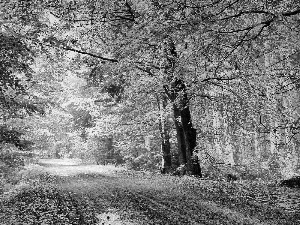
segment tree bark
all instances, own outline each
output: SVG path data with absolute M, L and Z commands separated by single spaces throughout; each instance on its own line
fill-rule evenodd
M 195 148 L 197 143 L 196 142 L 196 135 L 197 137 L 196 129 L 194 129 L 192 124 L 190 110 L 188 106 L 185 107 L 185 108 L 181 110 L 181 117 L 183 130 L 185 139 L 186 151 L 186 158 L 187 172 L 191 174 L 192 175 L 197 175 L 201 177 L 202 175 L 198 157 L 197 156 L 194 151 Z
M 173 104 L 174 122 L 176 130 L 177 139 L 178 149 L 178 153 L 179 163 L 180 165 L 184 165 L 187 163 L 186 156 L 186 148 L 184 131 L 183 130 L 181 120 L 180 109 L 174 104 Z
M 191 175 L 196 175 L 202 177 L 201 170 L 198 158 L 194 151 L 196 144 L 196 135 L 197 137 L 196 129 L 193 128 L 190 110 L 188 97 L 185 84 L 181 79 L 176 78 L 171 82 L 170 88 L 166 86 L 164 87 L 166 93 L 169 98 L 173 103 L 174 116 L 177 133 L 179 157 L 181 162 L 186 165 L 187 173 Z
M 113 139 L 113 136 L 111 135 L 107 135 L 109 136 L 105 137 L 105 142 L 106 158 L 109 159 L 113 159 L 114 155 Z
M 181 162 L 185 162 L 186 168 L 188 173 L 192 175 L 196 175 L 201 176 L 201 170 L 198 158 L 196 154 L 194 154 L 194 150 L 196 146 L 196 131 L 193 127 L 192 123 L 186 86 L 183 80 L 175 74 L 176 63 L 178 56 L 176 52 L 176 48 L 174 43 L 171 37 L 165 37 L 162 44 L 162 52 L 165 60 L 164 63 L 164 72 L 167 76 L 167 80 L 169 83 L 169 85 L 164 85 L 164 89 L 166 94 L 170 100 L 173 104 L 174 115 L 179 149 L 179 155 Z M 183 142 L 185 146 L 184 149 Z
M 161 146 L 162 160 L 161 169 L 160 167 L 161 173 L 166 173 L 170 172 L 172 164 L 171 155 L 170 142 L 169 127 L 166 120 L 166 116 L 164 112 L 167 105 L 167 97 L 163 94 L 162 93 L 161 98 L 157 97 L 158 105 L 160 112 L 160 118 L 159 125 L 161 140 Z
M 161 142 L 162 160 L 161 171 L 162 173 L 166 173 L 170 172 L 170 171 L 172 164 L 170 150 L 169 134 L 167 133 L 166 129 L 163 129 L 161 133 Z
M 176 97 L 173 101 L 177 100 L 180 113 L 181 123 L 182 128 L 183 130 L 185 145 L 185 150 L 186 162 L 187 172 L 192 175 L 196 175 L 201 176 L 201 170 L 198 158 L 194 151 L 197 144 L 196 142 L 197 138 L 196 128 L 195 130 L 193 127 L 192 120 L 190 110 L 188 97 L 186 87 L 184 83 L 181 79 L 175 78 L 171 84 L 171 87 Z

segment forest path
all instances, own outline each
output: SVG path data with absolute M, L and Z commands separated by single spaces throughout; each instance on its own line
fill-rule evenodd
M 79 161 L 51 160 L 42 160 L 40 163 L 48 173 L 61 177 L 57 184 L 59 188 L 70 191 L 88 198 L 93 201 L 102 224 L 153 224 L 157 225 L 162 224 L 166 225 L 187 224 L 276 224 L 283 224 L 273 219 L 261 221 L 255 214 L 255 209 L 245 209 L 225 201 L 217 196 L 223 193 L 218 193 L 214 196 L 207 192 L 208 181 L 187 177 L 182 178 L 148 173 L 135 173 L 127 171 L 125 169 L 112 166 L 82 165 Z

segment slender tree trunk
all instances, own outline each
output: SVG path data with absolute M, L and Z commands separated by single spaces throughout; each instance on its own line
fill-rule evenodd
M 161 140 L 161 146 L 162 158 L 161 171 L 162 173 L 166 173 L 170 172 L 170 171 L 172 164 L 171 156 L 170 143 L 169 127 L 166 118 L 165 119 L 166 116 L 164 112 L 167 105 L 167 97 L 163 94 L 162 93 L 161 98 L 157 97 L 158 106 L 160 111 L 160 118 L 159 125 Z
M 110 135 L 106 137 L 105 140 L 105 145 L 107 157 L 108 160 L 113 159 L 114 153 L 113 141 L 113 137 L 114 136 Z
M 163 173 L 167 173 L 170 171 L 172 164 L 170 150 L 170 145 L 169 138 L 170 138 L 167 130 L 165 129 L 167 128 L 162 128 L 161 137 L 161 143 L 162 159 L 161 172 Z
M 180 111 L 178 107 L 174 104 L 173 104 L 174 122 L 176 130 L 177 139 L 178 149 L 178 153 L 179 163 L 180 165 L 184 165 L 187 163 L 186 154 L 186 150 L 185 137 L 184 132 L 182 127 Z

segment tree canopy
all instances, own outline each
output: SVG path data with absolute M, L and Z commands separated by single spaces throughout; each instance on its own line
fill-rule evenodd
M 1 52 L 0 104 L 3 124 L 14 117 L 20 118 L 38 113 L 63 111 L 62 122 L 66 124 L 71 116 L 75 126 L 55 132 L 68 132 L 64 141 L 74 139 L 79 129 L 87 149 L 98 148 L 100 137 L 113 138 L 114 145 L 128 158 L 151 157 L 161 154 L 165 167 L 172 167 L 172 158 L 175 154 L 180 164 L 185 164 L 189 173 L 201 175 L 199 162 L 206 153 L 220 159 L 228 158 L 231 163 L 240 164 L 254 162 L 256 157 L 261 162 L 272 159 L 271 155 L 280 153 L 283 158 L 290 151 L 297 156 L 296 148 L 299 144 L 299 104 L 297 100 L 299 93 L 299 3 L 289 0 L 267 1 L 220 0 L 202 1 L 173 0 L 161 1 L 128 0 L 120 1 L 63 1 L 17 1 L 1 2 L 1 34 L 0 38 Z M 155 144 L 162 148 L 145 149 L 144 136 L 153 135 Z M 64 79 L 71 74 L 77 79 Z M 284 162 L 281 166 L 286 168 L 288 163 Z M 137 148 L 143 149 L 136 154 Z

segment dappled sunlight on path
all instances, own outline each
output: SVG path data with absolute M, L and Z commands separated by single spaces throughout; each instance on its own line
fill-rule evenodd
M 97 215 L 97 217 L 99 220 L 99 225 L 133 225 L 137 225 L 137 223 L 129 222 L 130 221 L 125 221 L 121 220 L 120 215 L 117 211 L 118 210 L 112 209 L 108 209 L 107 212 L 102 213 Z
M 123 171 L 126 169 L 122 167 L 116 167 L 112 165 L 87 165 L 82 163 L 80 159 L 42 159 L 40 160 L 39 161 L 39 165 L 43 166 L 45 169 L 45 171 L 53 175 L 64 176 L 73 176 L 81 174 L 95 174 L 112 175 L 114 172 Z

